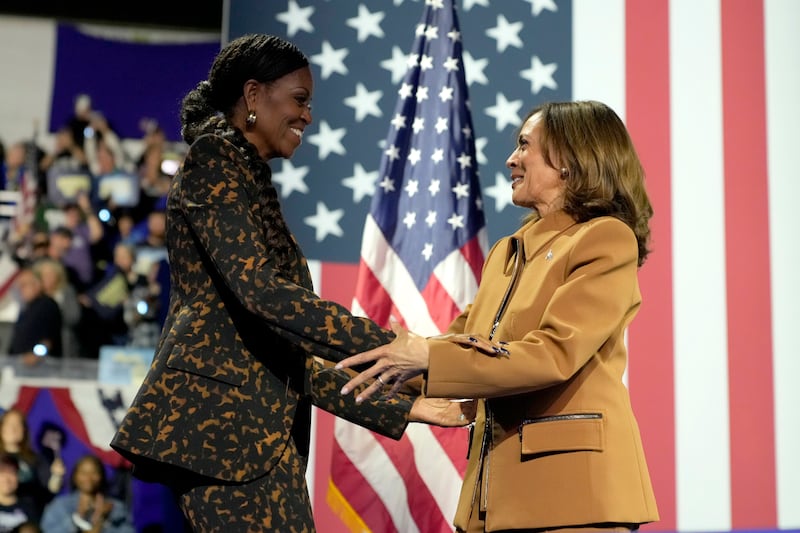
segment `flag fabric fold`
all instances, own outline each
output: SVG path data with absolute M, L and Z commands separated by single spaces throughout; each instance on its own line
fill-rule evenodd
M 353 312 L 369 317 L 385 327 L 393 320 L 422 335 L 441 334 L 474 297 L 488 243 L 478 176 L 474 134 L 462 56 L 462 43 L 456 11 L 452 1 L 426 0 L 421 20 L 415 29 L 413 45 L 407 63 L 409 68 L 399 88 L 397 102 L 382 155 L 377 187 L 364 228 Z M 345 421 L 336 420 L 329 501 L 353 530 L 420 532 L 450 531 L 466 461 L 467 430 L 437 428 L 412 423 L 399 443 L 377 435 Z

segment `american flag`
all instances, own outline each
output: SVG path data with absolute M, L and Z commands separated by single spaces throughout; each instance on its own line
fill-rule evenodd
M 461 34 L 454 5 L 448 0 L 427 0 L 421 19 L 414 30 L 415 39 L 407 61 L 408 69 L 398 91 L 398 99 L 381 161 L 378 186 L 364 228 L 353 313 L 369 317 L 387 328 L 393 318 L 413 331 L 429 335 L 442 333 L 474 297 L 487 247 L 485 223 L 463 60 Z M 449 532 L 466 462 L 466 432 L 462 429 L 445 429 L 416 424 L 410 425 L 399 443 L 339 419 L 335 423 L 329 500 L 353 531 Z
M 793 0 L 606 0 L 503 0 L 463 0 L 457 4 L 489 242 L 516 229 L 523 212 L 510 205 L 510 187 L 504 163 L 522 114 L 541 101 L 593 99 L 607 103 L 626 121 L 643 162 L 656 215 L 652 221 L 654 250 L 639 274 L 645 303 L 629 331 L 630 360 L 627 376 L 662 519 L 643 530 L 713 531 L 800 528 L 800 418 L 800 389 L 793 384 L 800 367 L 793 328 L 800 313 L 800 282 L 794 270 L 800 259 L 793 204 L 800 195 L 793 154 L 800 117 L 800 3 Z M 268 3 L 232 0 L 228 30 L 232 36 L 251 31 L 277 32 L 298 44 L 311 58 L 315 79 L 316 128 L 292 160 L 275 164 L 287 217 L 309 257 L 317 259 L 317 288 L 324 297 L 351 302 L 361 254 L 357 250 L 368 206 L 366 199 L 383 178 L 377 167 L 394 114 L 388 113 L 407 73 L 407 53 L 424 4 L 408 0 L 343 2 L 282 1 Z M 326 502 L 333 421 L 319 415 L 313 480 L 315 512 L 320 532 L 343 530 Z M 412 507 L 410 495 L 387 474 L 370 474 L 353 480 L 386 506 Z M 452 471 L 447 455 L 434 448 L 427 452 Z M 367 180 L 374 189 L 353 187 Z

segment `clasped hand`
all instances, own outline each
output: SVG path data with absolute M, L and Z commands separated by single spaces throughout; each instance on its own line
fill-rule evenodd
M 407 330 L 398 323 L 392 322 L 391 327 L 396 336 L 392 342 L 371 350 L 350 357 L 343 360 L 336 365 L 337 369 L 347 368 L 371 362 L 375 363 L 350 380 L 341 390 L 342 395 L 347 394 L 361 384 L 371 380 L 375 381 L 364 389 L 356 398 L 356 403 L 360 403 L 382 390 L 385 385 L 391 385 L 390 396 L 398 392 L 404 382 L 422 373 L 428 368 L 429 356 L 427 343 L 425 338 Z

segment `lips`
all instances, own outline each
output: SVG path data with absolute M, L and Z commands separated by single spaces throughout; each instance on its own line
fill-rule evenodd
M 522 182 L 523 180 L 523 176 L 521 175 L 511 175 L 511 182 L 512 188 L 517 184 Z
M 302 140 L 303 134 L 303 130 L 302 130 L 298 128 L 290 128 L 290 129 L 294 134 L 298 136 L 298 138 Z

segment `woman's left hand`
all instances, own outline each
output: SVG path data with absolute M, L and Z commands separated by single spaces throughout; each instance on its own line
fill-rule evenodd
M 397 337 L 392 342 L 374 349 L 347 358 L 337 364 L 335 368 L 340 369 L 347 368 L 374 361 L 375 364 L 363 371 L 348 382 L 341 390 L 342 395 L 347 394 L 365 381 L 376 380 L 356 397 L 356 403 L 360 403 L 381 391 L 387 385 L 391 385 L 390 396 L 399 391 L 404 382 L 422 373 L 428 368 L 429 358 L 428 347 L 426 339 L 409 331 L 397 323 L 392 322 L 391 326 Z
M 418 422 L 445 427 L 460 427 L 468 425 L 474 421 L 477 409 L 476 400 L 455 400 L 440 398 L 431 398 L 420 396 L 415 399 L 409 414 L 409 422 Z

